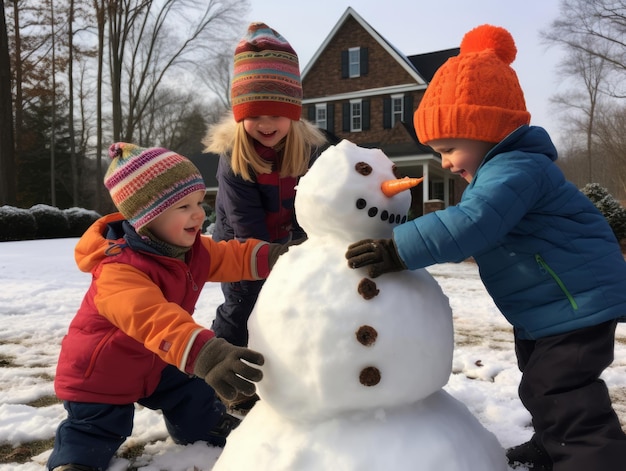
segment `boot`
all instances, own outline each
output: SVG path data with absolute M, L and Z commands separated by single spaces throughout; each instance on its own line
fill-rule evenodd
M 240 424 L 241 420 L 236 417 L 227 413 L 224 413 L 217 424 L 213 427 L 209 433 L 212 437 L 216 437 L 214 443 L 218 446 L 224 446 L 225 441 L 228 435 Z
M 553 466 L 551 459 L 541 444 L 540 445 L 533 435 L 530 441 L 514 447 L 507 449 L 506 454 L 510 466 L 514 468 L 524 466 L 533 471 L 552 471 Z

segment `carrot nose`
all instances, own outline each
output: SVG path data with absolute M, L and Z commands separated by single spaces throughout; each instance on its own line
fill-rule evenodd
M 416 186 L 423 181 L 423 177 L 419 178 L 413 178 L 405 177 L 400 179 L 384 181 L 381 185 L 381 189 L 384 195 L 390 198 L 400 193 L 401 192 Z

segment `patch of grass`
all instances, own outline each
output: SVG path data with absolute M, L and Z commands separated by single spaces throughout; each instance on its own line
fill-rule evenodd
M 0 368 L 7 368 L 14 367 L 18 366 L 14 363 L 14 357 L 4 355 L 0 354 Z
M 127 448 L 121 453 L 118 455 L 123 458 L 128 459 L 132 463 L 139 457 L 143 455 L 146 444 L 136 444 L 132 446 Z M 128 471 L 137 471 L 139 467 L 136 467 L 131 464 L 128 469 Z
M 61 403 L 62 401 L 58 399 L 55 395 L 48 395 L 50 396 L 45 396 L 37 399 L 31 402 L 25 404 L 25 405 L 38 408 L 45 407 Z
M 50 382 L 54 382 L 54 376 L 50 375 L 46 373 L 43 373 L 36 376 L 37 377 L 45 381 Z
M 54 439 L 53 438 L 46 440 L 42 440 L 25 443 L 15 447 L 8 444 L 0 445 L 0 463 L 4 464 L 11 463 L 18 463 L 22 464 L 30 461 L 32 457 L 52 448 L 54 444 Z
M 622 427 L 625 428 L 626 426 L 626 388 L 610 388 L 609 392 L 613 406 L 620 420 Z

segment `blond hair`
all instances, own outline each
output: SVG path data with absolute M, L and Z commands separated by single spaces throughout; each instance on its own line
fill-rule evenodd
M 246 132 L 242 121 L 235 123 L 231 114 L 217 126 L 203 142 L 207 146 L 205 150 L 211 152 L 220 153 L 231 152 L 231 167 L 234 173 L 241 176 L 244 180 L 253 181 L 253 174 L 266 174 L 272 172 L 272 163 L 261 158 L 254 148 L 253 141 Z M 315 147 L 320 146 L 326 142 L 324 134 L 313 124 L 305 120 L 292 121 L 290 128 L 279 150 L 282 154 L 278 169 L 281 177 L 298 177 L 307 172 L 310 157 Z M 232 137 L 227 144 L 224 138 L 227 134 Z M 231 121 L 227 123 L 229 117 Z

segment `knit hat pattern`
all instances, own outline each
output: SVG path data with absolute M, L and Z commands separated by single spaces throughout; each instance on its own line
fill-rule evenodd
M 110 145 L 109 154 L 112 161 L 104 177 L 104 183 L 115 205 L 120 212 L 138 232 L 166 210 L 188 195 L 200 190 L 205 191 L 205 185 L 202 175 L 194 164 L 185 157 L 164 148 L 143 148 L 133 144 L 120 142 Z
M 267 115 L 285 117 L 298 121 L 301 116 L 303 95 L 299 67 L 298 56 L 285 38 L 263 23 L 251 23 L 249 27 L 246 36 L 240 41 L 235 50 L 233 75 L 231 86 L 231 100 L 234 117 L 237 122 L 250 117 Z
M 530 114 L 526 108 L 524 95 L 515 72 L 510 66 L 518 53 L 512 36 L 505 28 L 489 25 L 481 25 L 466 33 L 461 43 L 459 55 L 448 59 L 437 71 L 427 88 L 414 116 L 414 124 L 419 140 L 423 143 L 445 138 L 461 138 L 498 143 L 517 128 L 530 123 Z

